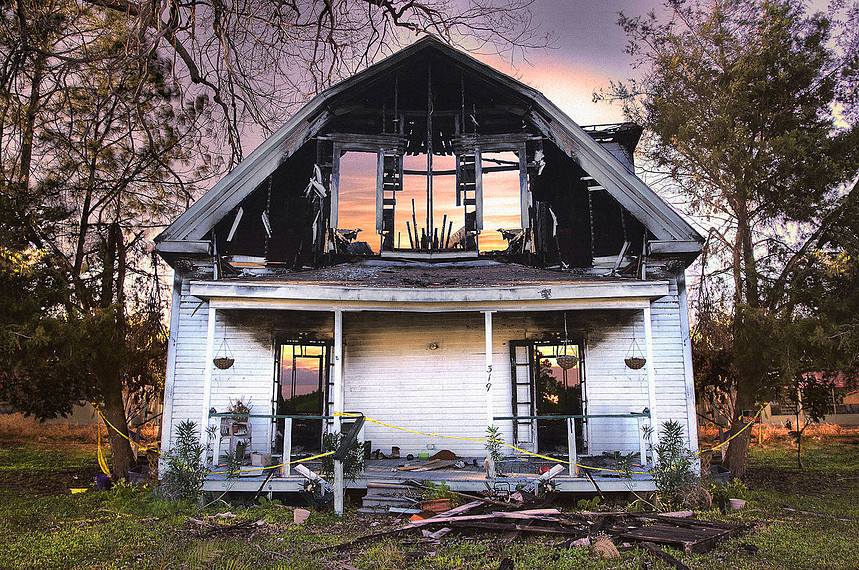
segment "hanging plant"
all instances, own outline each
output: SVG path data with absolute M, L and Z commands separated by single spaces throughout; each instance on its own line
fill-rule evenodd
M 221 370 L 225 370 L 231 368 L 235 362 L 226 340 L 225 336 L 219 348 L 219 355 L 213 359 L 213 362 L 216 367 Z
M 566 313 L 564 313 L 564 331 L 563 354 L 556 355 L 556 361 L 559 366 L 564 369 L 567 370 L 574 368 L 578 362 L 578 357 L 567 353 L 567 349 L 569 341 L 568 339 L 567 322 Z
M 640 348 L 637 343 L 635 333 L 635 329 L 633 326 L 633 333 L 632 342 L 627 352 L 626 358 L 624 360 L 626 366 L 631 369 L 635 370 L 639 370 L 645 366 L 646 361 Z
M 564 354 L 556 357 L 556 361 L 559 366 L 564 369 L 568 370 L 573 368 L 577 365 L 578 361 L 577 357 L 573 355 Z

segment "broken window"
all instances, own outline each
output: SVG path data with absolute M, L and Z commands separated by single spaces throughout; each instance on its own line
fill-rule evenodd
M 376 212 L 377 178 L 376 174 L 378 158 L 377 153 L 349 151 L 340 157 L 339 171 L 337 227 L 342 232 L 350 231 L 355 233 L 355 237 L 351 238 L 349 246 L 350 253 L 379 253 L 381 245 L 376 229 Z
M 515 239 L 522 228 L 521 187 L 521 176 L 526 175 L 520 171 L 518 154 L 513 152 L 481 153 L 483 201 L 483 230 L 478 239 L 480 252 L 506 250 L 510 241 Z

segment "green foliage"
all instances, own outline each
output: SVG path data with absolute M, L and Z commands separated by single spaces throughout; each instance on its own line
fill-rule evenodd
M 316 511 L 304 525 L 293 525 L 291 509 L 263 506 L 232 511 L 240 521 L 265 519 L 267 525 L 251 535 L 222 535 L 214 543 L 189 532 L 189 516 L 197 519 L 223 511 L 223 505 L 199 513 L 180 503 L 151 500 L 147 491 L 94 492 L 70 495 L 65 487 L 53 495 L 36 486 L 55 461 L 60 471 L 92 468 L 96 459 L 93 448 L 82 454 L 82 446 L 29 444 L 12 449 L 4 441 L 0 448 L 0 530 L 5 538 L 0 543 L 0 559 L 8 569 L 123 568 L 184 568 L 208 558 L 209 568 L 222 569 L 235 565 L 270 570 L 302 570 L 322 568 L 327 561 L 312 551 L 368 534 L 367 521 L 348 508 L 342 519 L 330 512 Z M 672 554 L 690 567 L 702 570 L 720 570 L 728 566 L 742 570 L 781 568 L 849 570 L 855 568 L 855 545 L 859 539 L 859 482 L 853 478 L 859 467 L 859 447 L 855 436 L 847 436 L 846 444 L 827 441 L 807 443 L 807 470 L 799 472 L 794 465 L 794 450 L 787 445 L 752 449 L 747 496 L 739 497 L 754 500 L 754 507 L 724 514 L 715 510 L 699 514 L 701 519 L 751 523 L 753 528 L 742 537 L 718 544 L 710 553 L 690 554 L 672 550 Z M 528 537 L 502 546 L 495 535 L 449 535 L 438 545 L 422 548 L 410 535 L 351 549 L 346 563 L 359 568 L 410 568 L 479 570 L 497 567 L 503 557 L 514 559 L 517 568 L 550 568 L 554 570 L 639 568 L 654 561 L 637 549 L 622 552 L 621 560 L 604 560 L 585 549 L 558 549 L 556 537 Z M 397 521 L 383 521 L 374 531 L 397 526 Z M 754 545 L 761 551 L 752 555 L 740 543 Z M 784 507 L 814 512 L 810 514 L 787 511 Z M 212 549 L 221 551 L 217 557 L 206 556 Z M 27 481 L 27 486 L 17 487 L 18 481 Z M 428 555 L 415 561 L 416 553 Z
M 662 430 L 657 444 L 649 446 L 655 455 L 655 463 L 651 471 L 661 500 L 667 504 L 673 503 L 677 492 L 682 488 L 696 482 L 697 478 L 692 466 L 697 457 L 687 448 L 683 434 L 683 428 L 678 421 L 667 421 L 662 423 Z
M 486 439 L 485 448 L 490 460 L 496 464 L 503 459 L 503 455 L 501 451 L 503 448 L 503 441 L 500 429 L 496 426 L 488 426 L 486 429 Z
M 739 479 L 733 478 L 728 483 L 722 484 L 713 483 L 707 487 L 712 499 L 713 505 L 718 507 L 723 512 L 727 512 L 730 510 L 729 499 L 739 499 L 748 500 L 752 497 L 746 484 Z
M 597 494 L 589 499 L 580 499 L 576 504 L 576 509 L 584 511 L 593 511 L 600 505 L 601 499 Z
M 642 79 L 615 84 L 597 97 L 623 101 L 627 117 L 645 127 L 644 151 L 649 164 L 666 176 L 666 189 L 686 200 L 686 210 L 709 228 L 698 301 L 699 319 L 693 337 L 698 388 L 732 420 L 734 432 L 741 427 L 741 413 L 789 383 L 798 371 L 832 370 L 834 347 L 858 346 L 855 304 L 840 312 L 834 299 L 839 297 L 813 252 L 856 254 L 859 217 L 847 207 L 844 184 L 851 184 L 859 166 L 855 78 L 859 62 L 857 11 L 844 6 L 831 17 L 809 13 L 801 0 L 736 0 L 708 4 L 669 0 L 664 3 L 670 18 L 621 16 L 619 23 L 630 38 L 629 50 L 644 71 Z M 748 438 L 734 439 L 728 452 L 732 470 L 742 474 Z M 807 282 L 823 285 L 815 290 L 819 302 L 802 292 Z M 795 342 L 800 322 L 804 321 L 805 345 Z M 815 304 L 832 308 L 824 313 L 815 310 Z
M 204 462 L 207 449 L 201 442 L 196 423 L 189 420 L 181 422 L 176 428 L 175 440 L 172 448 L 164 454 L 166 461 L 166 468 L 162 482 L 162 493 L 166 498 L 174 500 L 196 500 L 200 495 L 208 471 Z
M 443 499 L 451 500 L 451 506 L 455 507 L 462 501 L 458 495 L 451 491 L 450 487 L 444 482 L 437 483 L 427 482 L 423 485 L 427 488 L 423 493 L 426 500 Z
M 363 444 L 356 438 L 348 448 L 347 454 L 342 461 L 345 480 L 350 481 L 356 480 L 364 470 L 364 451 Z M 343 432 L 328 432 L 323 435 L 323 452 L 334 451 L 338 449 L 345 440 L 346 436 Z M 321 458 L 320 475 L 327 479 L 332 480 L 334 473 L 334 462 L 333 455 L 329 455 Z
M 803 434 L 809 425 L 820 422 L 831 409 L 832 402 L 831 397 L 834 382 L 827 378 L 814 374 L 802 374 L 795 377 L 790 387 L 787 391 L 787 395 L 796 410 L 796 429 L 790 431 L 789 435 L 794 439 L 797 451 L 797 463 L 799 468 L 803 468 L 802 453 Z M 805 422 L 801 423 L 804 415 Z

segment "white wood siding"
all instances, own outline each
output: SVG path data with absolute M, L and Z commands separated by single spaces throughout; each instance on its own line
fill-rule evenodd
M 483 315 L 479 313 L 410 314 L 396 313 L 345 313 L 344 318 L 344 362 L 345 406 L 347 411 L 360 411 L 370 418 L 416 431 L 477 439 L 484 437 L 486 406 Z M 426 445 L 433 445 L 435 450 L 448 449 L 461 454 L 478 455 L 484 452 L 483 443 L 419 435 L 368 423 L 365 427 L 365 439 L 372 441 L 372 447 L 390 453 L 392 445 L 399 446 L 402 454 L 430 451 Z M 429 347 L 434 343 L 439 347 L 434 350 Z
M 185 419 L 198 422 L 203 413 L 203 378 L 206 366 L 212 366 L 211 400 L 208 406 L 223 414 L 229 405 L 230 399 L 250 399 L 253 414 L 271 414 L 272 410 L 276 339 L 296 338 L 299 333 L 308 334 L 315 338 L 331 338 L 331 317 L 325 313 L 270 312 L 221 310 L 217 312 L 214 340 L 215 356 L 221 356 L 226 350 L 222 345 L 224 338 L 235 363 L 229 370 L 219 370 L 210 362 L 204 363 L 207 328 L 208 304 L 189 294 L 188 282 L 182 284 L 175 331 L 176 351 L 172 396 L 172 406 L 163 428 L 172 435 L 176 425 Z M 269 452 L 271 443 L 271 420 L 264 418 L 252 418 L 252 451 Z M 219 420 L 212 419 L 211 425 L 219 424 Z M 226 441 L 221 449 L 226 452 Z
M 344 313 L 344 362 L 345 410 L 361 412 L 373 419 L 421 432 L 479 439 L 485 437 L 486 387 L 483 314 L 479 313 L 416 313 L 350 312 Z M 236 362 L 230 370 L 212 369 L 211 407 L 224 412 L 231 397 L 251 397 L 254 413 L 271 414 L 276 339 L 297 338 L 299 332 L 310 333 L 310 338 L 331 339 L 333 328 L 332 313 L 224 310 L 217 313 L 214 352 L 219 356 L 224 337 Z M 624 365 L 634 334 L 640 348 L 644 351 L 643 311 L 568 311 L 570 338 L 584 337 L 584 373 L 589 414 L 641 412 L 648 404 L 646 368 L 636 372 Z M 176 330 L 176 352 L 171 411 L 164 429 L 172 429 L 182 419 L 198 420 L 202 414 L 203 377 L 205 352 L 207 305 L 188 294 L 187 282 L 182 286 Z M 652 302 L 653 351 L 656 388 L 656 411 L 660 421 L 674 419 L 689 425 L 680 314 L 676 286 L 672 284 L 672 294 Z M 540 339 L 564 331 L 561 313 L 494 313 L 492 390 L 495 416 L 512 416 L 510 341 Z M 366 423 L 365 438 L 372 441 L 372 447 L 389 454 L 391 446 L 399 446 L 402 454 L 448 449 L 467 456 L 482 456 L 484 443 L 415 434 Z M 638 451 L 638 422 L 634 420 L 593 418 L 588 424 L 589 453 Z M 262 418 L 253 420 L 252 450 L 269 450 L 271 422 Z M 512 444 L 512 421 L 499 421 L 503 439 Z

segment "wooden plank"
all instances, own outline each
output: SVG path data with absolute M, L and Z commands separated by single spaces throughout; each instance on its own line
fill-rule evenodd
M 508 531 L 526 532 L 540 534 L 557 534 L 573 536 L 583 536 L 582 530 L 578 529 L 571 529 L 560 527 L 553 527 L 525 524 L 510 524 L 493 522 L 473 521 L 452 521 L 445 524 L 449 526 L 482 529 L 496 531 Z
M 690 570 L 689 567 L 684 564 L 669 554 L 664 551 L 655 544 L 651 542 L 641 542 L 639 546 L 667 563 L 672 565 L 679 570 Z

